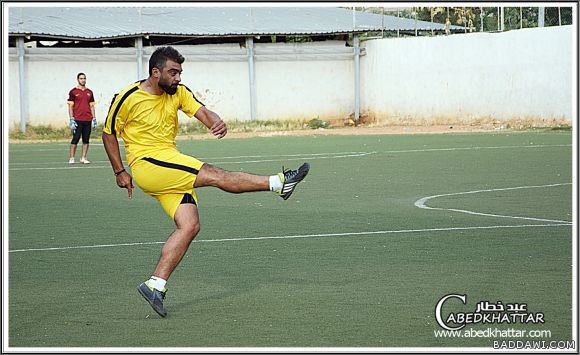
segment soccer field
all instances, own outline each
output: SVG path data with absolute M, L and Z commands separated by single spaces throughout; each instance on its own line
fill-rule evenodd
M 446 302 L 442 314 L 474 312 L 478 303 L 526 304 L 528 313 L 542 313 L 545 323 L 469 324 L 463 329 L 490 329 L 548 330 L 551 337 L 522 340 L 572 340 L 572 254 L 572 133 L 555 131 L 411 135 L 272 137 L 262 138 L 178 141 L 179 150 L 229 170 L 271 174 L 284 167 L 295 168 L 305 161 L 311 164 L 310 174 L 286 202 L 269 192 L 234 195 L 212 188 L 198 189 L 202 230 L 168 283 L 166 306 L 168 316 L 162 320 L 139 295 L 135 288 L 152 274 L 162 244 L 174 227 L 155 200 L 136 188 L 132 201 L 128 199 L 126 190 L 118 188 L 99 137 L 94 137 L 89 156 L 93 164 L 68 166 L 68 143 L 9 145 L 9 212 L 8 260 L 9 292 L 9 347 L 492 347 L 492 340 L 518 340 L 480 337 L 440 338 L 433 333 L 442 329 L 435 318 L 437 302 L 448 294 L 466 295 L 466 305 L 457 299 Z

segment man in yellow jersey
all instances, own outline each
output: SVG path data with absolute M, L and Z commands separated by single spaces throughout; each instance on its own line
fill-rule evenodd
M 220 117 L 197 100 L 189 88 L 180 83 L 184 57 L 172 47 L 160 47 L 154 51 L 149 61 L 149 77 L 126 87 L 113 98 L 106 120 L 102 138 L 119 187 L 128 189 L 128 198 L 132 198 L 133 180 L 146 193 L 156 198 L 170 218 L 175 222 L 176 228 L 164 244 L 160 257 L 151 278 L 138 286 L 138 291 L 161 317 L 167 316 L 164 306 L 166 282 L 185 254 L 190 244 L 199 232 L 200 226 L 195 188 L 207 186 L 213 186 L 232 193 L 239 193 L 255 191 L 273 191 L 286 200 L 293 192 L 296 186 L 308 174 L 309 164 L 305 163 L 296 170 L 285 170 L 273 176 L 262 176 L 239 172 L 230 172 L 180 153 L 177 149 L 175 140 L 177 133 L 178 120 L 177 111 L 181 110 L 190 117 L 195 117 L 201 122 L 219 139 L 226 135 L 227 127 Z M 121 159 L 117 136 L 124 140 L 127 159 L 132 175 L 125 168 Z

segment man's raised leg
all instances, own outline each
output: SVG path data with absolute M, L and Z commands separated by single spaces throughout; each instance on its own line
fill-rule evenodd
M 278 193 L 284 200 L 288 199 L 295 189 L 297 184 L 305 178 L 309 171 L 310 165 L 306 162 L 296 170 L 285 170 L 277 175 L 269 176 L 263 176 L 251 174 L 243 172 L 231 172 L 206 163 L 203 165 L 198 174 L 195 183 L 194 187 L 213 186 L 232 193 L 238 193 L 258 191 L 272 191 Z
M 258 191 L 269 191 L 269 177 L 251 174 L 243 172 L 233 172 L 227 171 L 207 163 L 203 165 L 198 174 L 194 186 L 196 187 L 211 186 L 216 187 L 231 193 L 238 193 Z

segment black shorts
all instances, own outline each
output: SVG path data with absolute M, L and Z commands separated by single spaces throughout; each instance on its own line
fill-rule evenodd
M 82 140 L 83 144 L 89 144 L 89 142 L 92 126 L 92 121 L 84 121 L 74 120 L 77 124 L 77 128 L 73 131 L 73 137 L 70 143 L 75 145 L 78 144 L 79 140 L 82 134 Z

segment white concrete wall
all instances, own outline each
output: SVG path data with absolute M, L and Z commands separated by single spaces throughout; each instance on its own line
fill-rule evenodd
M 87 76 L 87 85 L 95 94 L 97 120 L 102 122 L 105 118 L 111 100 L 116 91 L 131 82 L 135 81 L 136 71 L 134 63 L 122 62 L 114 63 L 115 70 L 101 62 L 68 62 L 50 61 L 46 62 L 33 61 L 35 62 L 25 61 L 25 78 L 26 82 L 25 99 L 30 124 L 39 124 L 66 125 L 69 117 L 67 102 L 69 91 L 77 84 L 76 77 L 79 72 L 84 72 Z M 18 67 L 18 62 L 10 61 L 9 94 L 9 115 L 11 124 L 10 128 L 19 126 L 20 118 Z
M 243 62 L 188 62 L 187 59 L 183 66 L 182 83 L 188 86 L 194 93 L 196 97 L 210 109 L 216 112 L 225 120 L 248 120 L 250 117 L 248 73 L 247 63 Z
M 255 44 L 255 68 L 257 103 L 257 120 L 328 118 L 347 116 L 352 110 L 354 101 L 352 49 L 345 46 L 344 42 L 330 41 L 321 43 L 287 44 Z M 77 73 L 83 71 L 87 76 L 87 86 L 94 91 L 97 103 L 96 113 L 100 123 L 105 118 L 113 95 L 125 86 L 138 80 L 137 60 L 134 49 L 128 48 L 101 49 L 79 48 L 60 49 L 40 48 L 27 48 L 25 61 L 26 85 L 25 100 L 30 124 L 65 125 L 68 118 L 66 102 L 69 90 L 75 86 Z M 251 120 L 247 50 L 236 43 L 219 45 L 175 46 L 186 58 L 183 68 L 182 80 L 206 106 L 226 120 Z M 18 73 L 18 59 L 15 48 L 10 49 L 9 112 L 10 128 L 18 127 L 20 119 Z M 148 70 L 148 59 L 154 48 L 144 48 L 142 78 L 146 78 Z M 185 115 L 181 115 L 182 121 L 186 121 Z
M 563 118 L 572 119 L 572 105 L 573 31 L 572 26 L 525 29 L 501 33 L 481 33 L 434 37 L 401 38 L 372 40 L 365 43 L 367 54 L 362 60 L 362 86 L 361 103 L 363 112 L 380 118 L 450 119 L 465 119 L 491 117 L 499 119 L 522 118 Z
M 451 36 L 379 39 L 365 42 L 366 54 L 361 60 L 361 113 L 381 118 L 437 119 L 441 118 L 464 119 L 483 117 L 506 119 L 517 117 L 534 118 L 572 118 L 573 26 L 563 26 L 495 33 L 460 34 Z M 255 44 L 257 118 L 261 120 L 283 119 L 344 118 L 354 111 L 354 64 L 351 47 L 337 41 L 301 44 Z M 68 117 L 66 103 L 68 91 L 76 85 L 76 74 L 81 71 L 87 73 L 87 84 L 95 93 L 97 102 L 96 111 L 99 121 L 104 120 L 113 95 L 126 85 L 137 80 L 137 61 L 134 48 L 74 49 L 31 48 L 26 50 L 25 71 L 26 88 L 25 97 L 29 124 L 65 125 Z M 250 100 L 246 48 L 237 44 L 176 46 L 186 58 L 182 80 L 207 107 L 217 112 L 226 120 L 250 120 Z M 10 128 L 18 127 L 20 121 L 18 75 L 18 59 L 15 48 L 11 48 L 9 57 L 8 110 Z M 154 48 L 145 47 L 143 57 L 143 79 L 148 71 L 148 58 Z
M 353 111 L 354 101 L 354 70 L 352 61 L 268 62 L 256 61 L 257 118 L 261 120 L 274 119 L 304 119 L 308 120 L 316 117 L 327 119 L 345 117 Z

